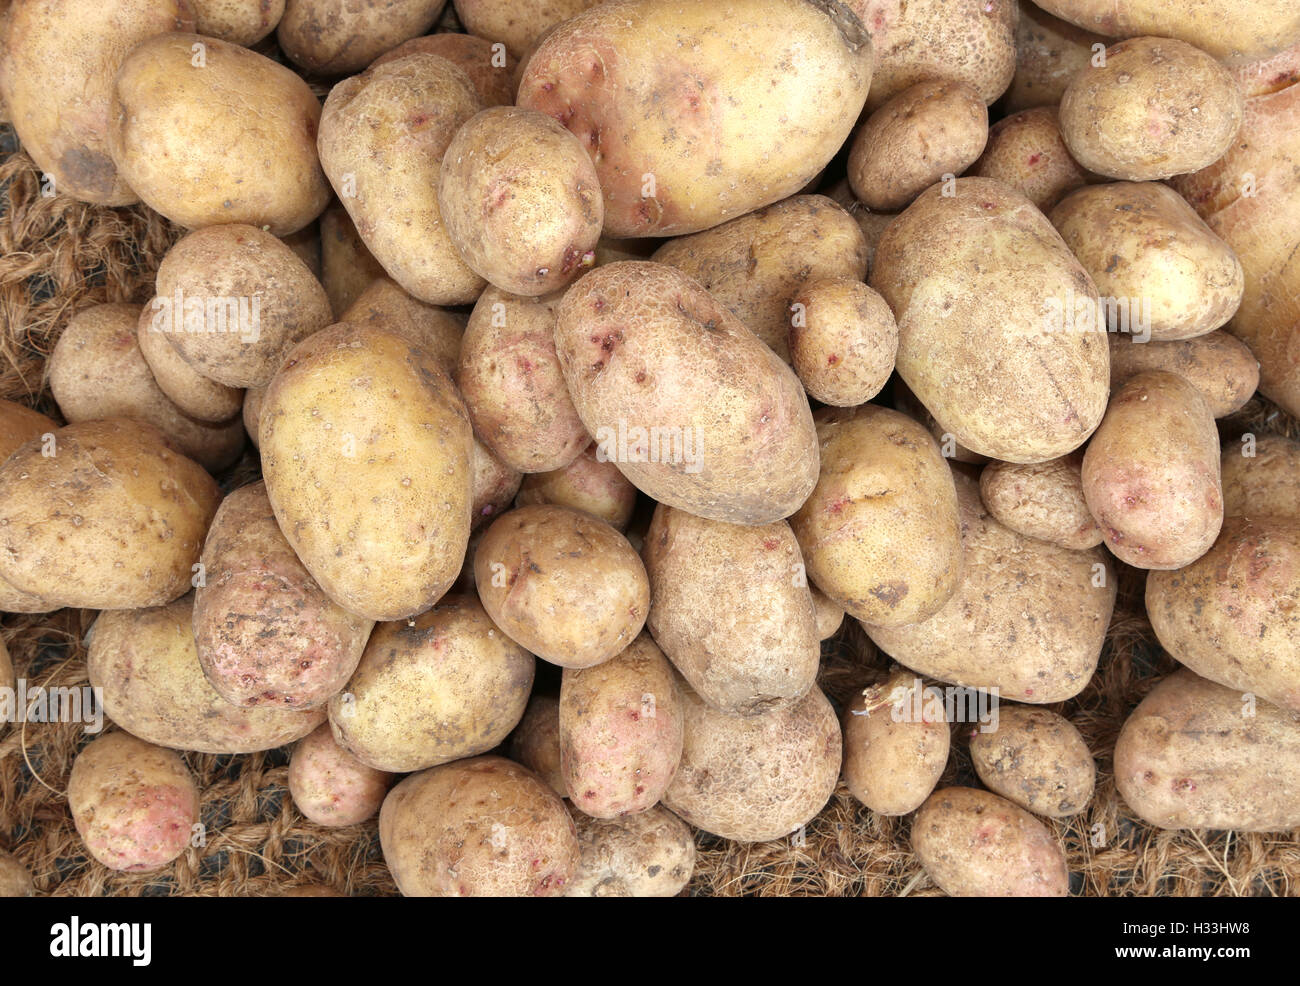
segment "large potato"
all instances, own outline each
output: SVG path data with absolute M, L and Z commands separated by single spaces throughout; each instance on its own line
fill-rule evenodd
M 981 780 L 995 793 L 1035 813 L 1055 818 L 1065 818 L 1084 810 L 1091 799 L 1095 784 L 1096 767 L 1086 743 L 1071 721 L 1050 710 L 1002 703 L 993 730 L 976 730 L 969 741 L 972 762 Z
M 581 862 L 565 895 L 571 897 L 675 897 L 690 881 L 695 863 L 695 843 L 689 827 L 661 805 L 644 812 L 615 819 L 596 819 L 579 812 L 573 814 L 581 847 Z
M 1081 445 L 1102 420 L 1109 386 L 1107 341 L 1094 324 L 1076 324 L 1076 315 L 1095 316 L 1096 288 L 1047 220 L 1024 196 L 1000 182 L 984 178 L 960 178 L 949 197 L 939 185 L 926 191 L 884 231 L 876 253 L 870 283 L 890 304 L 899 324 L 898 372 L 943 429 L 972 451 L 1005 461 L 1032 462 L 1058 457 Z
M 514 99 L 514 76 L 518 66 L 515 57 L 508 52 L 502 44 L 469 34 L 441 33 L 413 38 L 386 52 L 372 63 L 377 65 L 416 53 L 434 54 L 444 58 L 464 70 L 473 83 L 485 107 L 513 105 Z M 517 6 L 518 0 L 509 0 L 501 6 Z
M 349 611 L 373 620 L 396 620 L 427 610 L 449 589 L 460 571 L 469 537 L 472 503 L 472 434 L 464 406 L 453 384 L 430 355 L 403 335 L 384 329 L 343 323 L 309 337 L 292 350 L 268 389 L 261 414 L 260 447 L 268 494 L 284 534 L 305 566 L 329 596 Z
M 1259 435 L 1249 444 L 1230 444 L 1224 447 L 1221 459 L 1222 484 L 1225 516 L 1277 517 L 1300 521 L 1300 443 L 1275 435 Z
M 1202 394 L 1215 418 L 1222 418 L 1242 408 L 1252 397 L 1259 384 L 1260 366 L 1246 344 L 1226 332 L 1217 330 L 1189 339 L 1161 342 L 1140 342 L 1125 333 L 1110 335 L 1111 377 L 1112 391 L 1118 391 L 1131 377 L 1148 370 L 1166 371 L 1182 376 Z
M 637 489 L 622 474 L 615 463 L 601 458 L 594 442 L 565 467 L 548 472 L 525 475 L 515 502 L 520 506 L 543 503 L 550 503 L 584 511 L 603 520 L 619 531 L 625 530 L 631 518 L 637 502 Z
M 392 775 L 365 765 L 335 742 L 329 724 L 323 724 L 296 744 L 289 764 L 288 788 L 295 805 L 308 820 L 330 828 L 359 824 L 377 813 L 394 779 Z
M 388 0 L 286 0 L 284 13 L 277 27 L 276 40 L 288 59 L 309 74 L 331 76 L 342 75 L 362 70 L 380 55 L 407 40 L 424 34 L 436 23 L 447 0 L 405 0 L 395 3 Z
M 557 316 L 556 349 L 574 407 L 606 459 L 612 459 L 637 487 L 659 501 L 712 520 L 761 525 L 788 516 L 802 504 L 815 485 L 818 463 L 814 422 L 800 382 L 787 365 L 693 279 L 660 263 L 627 261 L 595 269 L 566 291 Z
M 161 34 L 135 47 L 123 63 L 113 84 L 109 145 L 119 173 L 144 202 L 173 221 L 190 229 L 222 223 L 247 223 L 279 236 L 293 233 L 313 221 L 327 205 L 329 189 L 315 152 L 315 137 L 321 114 L 320 105 L 306 83 L 288 68 L 243 47 L 195 34 Z
M 1065 194 L 1095 179 L 1072 158 L 1061 134 L 1055 106 L 1042 106 L 1024 110 L 1004 118 L 990 127 L 984 153 L 969 169 L 969 175 L 997 179 L 1020 191 L 1042 211 L 1050 210 Z
M 1104 540 L 1101 530 L 1088 508 L 1082 484 L 1082 456 L 1076 452 L 1064 457 L 1037 464 L 990 463 L 980 472 L 980 493 L 983 504 L 998 521 L 1018 533 L 1068 548 L 1083 550 L 1097 546 Z
M 678 235 L 708 228 L 799 192 L 831 159 L 848 136 L 867 97 L 873 62 L 871 39 L 856 16 L 838 3 L 802 0 L 735 0 L 726 4 L 682 4 L 669 0 L 631 0 L 595 7 L 557 26 L 539 45 L 522 74 L 517 105 L 555 116 L 584 143 L 594 162 L 605 199 L 605 233 L 613 237 Z

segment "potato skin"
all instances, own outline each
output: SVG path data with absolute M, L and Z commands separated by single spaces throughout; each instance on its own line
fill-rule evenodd
M 0 399 L 0 464 L 21 446 L 27 442 L 58 430 L 59 426 L 54 420 L 38 411 L 16 402 Z
M 372 67 L 416 53 L 432 54 L 445 58 L 465 71 L 476 88 L 484 107 L 513 105 L 514 99 L 514 76 L 518 65 L 514 56 L 498 48 L 495 42 L 471 34 L 441 33 L 412 38 L 386 52 L 373 62 Z M 518 6 L 516 0 L 510 6 Z
M 712 709 L 682 680 L 679 684 L 684 714 L 684 748 L 679 768 L 663 798 L 663 804 L 690 824 L 721 837 L 743 842 L 767 841 L 789 835 L 816 816 L 830 799 L 838 779 L 841 756 L 841 735 L 834 709 L 815 685 L 799 702 L 758 716 L 739 716 Z
M 916 810 L 932 793 L 946 766 L 950 748 L 951 732 L 941 703 L 927 701 L 920 677 L 901 669 L 879 683 L 864 689 L 845 709 L 842 718 L 843 748 L 843 778 L 851 794 L 878 815 L 901 816 Z M 923 712 L 920 718 L 913 716 L 913 709 L 919 706 Z M 927 718 L 932 706 L 937 718 Z
M 364 765 L 335 742 L 328 723 L 324 723 L 295 745 L 288 771 L 288 787 L 296 807 L 310 821 L 330 828 L 359 824 L 376 814 L 395 779 L 392 775 Z
M 1032 815 L 1001 797 L 971 788 L 951 787 L 935 792 L 919 810 L 912 828 L 912 845 L 928 876 L 951 897 L 1064 897 L 1069 895 L 1069 875 L 1064 852 L 1052 833 Z
M 573 815 L 581 848 L 580 865 L 566 893 L 567 897 L 674 897 L 687 886 L 693 873 L 696 852 L 693 836 L 688 826 L 662 806 L 654 806 L 647 811 L 614 819 L 595 819 L 577 811 Z
M 186 596 L 163 607 L 101 613 L 88 638 L 87 668 L 91 685 L 103 689 L 104 712 L 120 727 L 149 742 L 175 749 L 217 754 L 239 754 L 272 749 L 302 738 L 325 720 L 323 710 L 286 710 L 271 707 L 240 709 L 219 696 L 203 675 L 194 642 L 192 597 Z
M 981 728 L 971 735 L 970 749 L 973 765 L 981 780 L 995 793 L 1032 812 L 1054 818 L 1067 818 L 1085 809 L 1091 799 L 1095 785 L 1096 767 L 1086 743 L 1070 721 L 1050 710 L 1003 703 L 999 709 L 996 728 L 986 732 Z
M 376 0 L 342 3 L 325 0 L 286 0 L 284 13 L 277 27 L 277 42 L 286 56 L 308 74 L 334 76 L 360 71 L 380 55 L 407 40 L 426 33 L 437 21 L 447 0 L 409 0 L 397 4 Z
M 317 217 L 328 203 L 329 188 L 315 152 L 314 141 L 321 114 L 320 105 L 305 82 L 288 68 L 243 47 L 195 34 L 173 33 L 153 37 L 134 48 L 122 64 L 113 84 L 109 145 L 120 174 L 144 202 L 174 222 L 191 229 L 222 223 L 247 223 L 280 237 L 298 231 Z M 197 66 L 194 45 L 202 45 L 203 65 Z M 251 99 L 260 112 L 248 113 Z
M 472 35 L 494 42 L 502 42 L 513 57 L 520 58 L 550 28 L 603 1 L 601 0 L 503 0 L 456 0 L 456 11 L 466 30 Z
M 76 828 L 92 857 L 110 869 L 135 873 L 155 870 L 177 859 L 190 843 L 191 827 L 199 821 L 199 792 L 193 777 L 178 754 L 120 731 L 96 738 L 76 756 L 68 782 L 68 803 Z
M 1057 106 L 1072 77 L 1089 66 L 1094 55 L 1093 45 L 1101 43 L 1103 51 L 1109 42 L 1102 36 L 1051 15 L 1038 4 L 1029 0 L 1019 0 L 1019 17 L 1015 32 L 1015 73 L 1001 103 L 1008 114 L 1017 114 L 1025 109 Z
M 264 704 L 287 709 L 319 708 L 344 686 L 359 662 L 374 622 L 351 614 L 328 598 L 297 557 L 276 522 L 263 481 L 233 491 L 217 510 L 200 559 L 206 579 L 196 590 L 193 621 L 198 657 L 208 681 L 221 696 L 236 706 L 249 708 Z
M 385 859 L 400 891 L 406 896 L 562 896 L 577 871 L 581 852 L 574 824 L 561 800 L 541 779 L 523 767 L 501 757 L 483 756 L 435 767 L 406 778 L 389 793 L 380 811 L 379 834 Z
M 799 192 L 830 160 L 848 136 L 865 100 L 872 76 L 872 43 L 861 23 L 841 5 L 803 0 L 734 0 L 724 6 L 701 4 L 684 6 L 671 0 L 628 0 L 622 4 L 596 6 L 559 25 L 540 42 L 521 78 L 516 104 L 555 116 L 589 148 L 605 198 L 605 234 L 616 238 L 679 235 L 708 228 Z
M 755 526 L 791 515 L 814 488 L 818 466 L 815 430 L 807 400 L 795 374 L 696 282 L 675 269 L 657 263 L 627 261 L 595 269 L 566 291 L 557 315 L 556 349 L 571 399 L 584 425 L 629 480 L 656 500 L 710 519 Z
M 215 482 L 200 466 L 169 448 L 163 435 L 151 426 L 124 418 L 71 424 L 53 433 L 57 455 L 43 456 L 41 442 L 28 442 L 0 465 L 0 578 L 55 605 L 100 609 L 133 608 L 163 604 L 186 593 L 205 533 L 221 496 Z
M 590 668 L 617 655 L 635 639 L 644 625 L 651 597 L 644 565 L 624 537 L 608 525 L 586 513 L 553 505 L 519 507 L 503 515 L 488 528 L 478 546 L 474 563 L 475 582 L 486 612 L 511 639 L 546 661 L 568 668 Z
M 980 495 L 985 508 L 1001 523 L 1017 533 L 1076 550 L 1086 550 L 1102 543 L 1103 535 L 1085 500 L 1081 474 L 1082 456 L 1076 452 L 1060 458 L 1037 464 L 988 463 L 980 474 Z
M 6 852 L 0 850 L 0 897 L 27 897 L 33 895 L 34 889 L 32 878 L 30 872 L 17 858 Z M 694 848 L 692 841 L 691 845 L 692 857 Z
M 154 298 L 140 309 L 136 338 L 137 345 L 159 388 L 184 414 L 200 422 L 211 424 L 226 423 L 240 413 L 244 396 L 243 389 L 226 386 L 206 377 L 190 366 L 168 340 L 166 333 L 153 331 L 152 327 L 158 310 Z
M 385 270 L 363 242 L 347 211 L 342 204 L 336 202 L 326 209 L 320 217 L 322 266 L 321 280 L 328 296 L 334 316 L 341 320 L 364 291 L 374 280 L 387 277 Z
M 592 442 L 568 465 L 556 470 L 525 475 L 515 502 L 519 506 L 548 503 L 584 511 L 606 522 L 620 532 L 625 531 L 637 503 L 637 489 L 622 474 L 615 463 L 600 458 L 596 444 Z
M 1105 417 L 1084 454 L 1082 472 L 1084 496 L 1103 533 L 1106 546 L 1123 562 L 1145 569 L 1177 569 L 1189 564 L 1206 552 L 1217 538 L 1223 518 L 1218 433 L 1208 404 L 1193 385 L 1180 376 L 1162 371 L 1147 371 L 1131 377 L 1112 397 Z
M 474 472 L 472 514 L 472 530 L 476 530 L 509 508 L 519 490 L 523 477 L 521 473 L 502 462 L 475 437 L 473 444 L 473 468 Z
M 845 614 L 843 608 L 820 591 L 810 583 L 809 590 L 813 600 L 815 621 L 816 628 L 819 640 L 824 641 L 834 636 L 842 624 Z
M 285 0 L 189 0 L 195 12 L 196 33 L 246 47 L 251 47 L 274 31 L 285 11 Z
M 851 615 L 881 625 L 900 625 L 921 621 L 941 610 L 956 590 L 962 575 L 962 554 L 957 497 L 951 473 L 925 427 L 899 413 L 870 404 L 853 409 L 820 409 L 816 415 L 822 469 L 815 489 L 791 520 L 811 582 Z
M 1038 209 L 1046 212 L 1068 193 L 1096 179 L 1072 158 L 1061 134 L 1056 106 L 1042 106 L 1024 110 L 1003 118 L 990 128 L 984 152 L 968 171 L 970 175 L 1000 180 L 1026 195 Z
M 789 347 L 792 365 L 808 393 L 822 403 L 844 407 L 857 406 L 875 397 L 892 375 L 899 336 L 892 312 L 882 298 L 858 279 L 840 277 L 807 282 L 794 297 L 790 307 Z
M 454 376 L 466 325 L 466 317 L 462 314 L 422 302 L 410 295 L 385 274 L 372 279 L 340 316 L 339 321 L 385 328 L 406 336 L 433 357 L 449 376 Z
M 1215 418 L 1222 418 L 1240 409 L 1250 400 L 1259 384 L 1259 364 L 1245 343 L 1224 331 L 1217 330 L 1191 339 L 1157 342 L 1137 343 L 1127 335 L 1111 334 L 1110 339 L 1112 391 L 1117 391 L 1135 374 L 1149 370 L 1162 370 L 1184 377 L 1203 395 Z
M 1275 435 L 1258 435 L 1255 440 L 1253 456 L 1245 456 L 1243 444 L 1230 444 L 1222 450 L 1221 469 L 1225 516 L 1276 517 L 1300 521 L 1300 443 Z
M 1128 717 L 1115 743 L 1114 766 L 1116 788 L 1126 803 L 1145 822 L 1165 829 L 1210 829 L 1249 832 L 1284 832 L 1300 826 L 1300 724 L 1293 715 L 1263 700 L 1252 707 L 1241 693 L 1202 678 L 1184 668 L 1163 679 Z
M 269 497 L 287 540 L 328 596 L 353 613 L 374 620 L 395 620 L 425 611 L 449 589 L 459 573 L 470 531 L 472 500 L 472 434 L 464 406 L 452 382 L 427 353 L 404 336 L 389 330 L 343 323 L 309 337 L 292 350 L 266 392 L 260 426 L 260 448 Z
M 570 795 L 561 766 L 559 731 L 559 700 L 557 696 L 535 693 L 530 699 L 523 716 L 511 737 L 509 747 L 510 758 L 533 771 L 559 795 L 566 798 Z

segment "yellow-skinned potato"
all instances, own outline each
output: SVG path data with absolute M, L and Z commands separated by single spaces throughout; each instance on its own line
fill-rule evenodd
M 452 382 L 427 353 L 404 336 L 384 329 L 342 323 L 309 337 L 291 351 L 267 391 L 261 415 L 260 448 L 268 493 L 280 525 L 301 561 L 330 597 L 353 613 L 375 620 L 401 619 L 427 610 L 449 589 L 460 571 L 470 531 L 473 488 L 472 434 L 465 408 Z
M 1000 180 L 1026 195 L 1035 206 L 1046 213 L 1067 193 L 1095 179 L 1072 158 L 1061 135 L 1055 106 L 1027 109 L 1004 118 L 990 128 L 984 153 L 969 169 L 970 175 Z
M 953 594 L 961 579 L 962 555 L 957 499 L 950 470 L 925 427 L 899 413 L 870 404 L 854 409 L 822 409 L 816 415 L 822 467 L 816 488 L 791 521 L 810 579 L 824 593 L 856 618 L 883 625 L 911 624 L 937 613 Z
M 891 311 L 882 298 L 858 279 L 840 277 L 813 281 L 802 286 L 791 303 L 789 346 L 792 365 L 808 393 L 822 403 L 850 408 L 866 402 L 881 390 L 893 371 L 899 333 Z
M 804 560 L 790 526 L 783 520 L 760 526 L 744 526 L 712 521 L 659 504 L 646 535 L 643 557 L 650 582 L 651 605 L 647 625 L 657 642 L 701 698 L 712 707 L 740 714 L 759 714 L 802 699 L 815 682 L 820 656 L 815 615 L 804 572 Z
M 274 31 L 285 11 L 285 0 L 189 0 L 195 12 L 196 33 L 250 48 Z
M 995 793 L 1037 814 L 1055 818 L 1065 818 L 1078 813 L 1088 806 L 1095 786 L 1096 767 L 1086 742 L 1072 723 L 1051 710 L 1004 703 L 999 708 L 995 729 L 986 730 L 982 727 L 973 732 L 970 741 L 971 759 L 980 779 Z
M 1023 110 L 1038 107 L 1056 107 L 1074 74 L 1088 67 L 1097 52 L 1105 50 L 1109 43 L 1104 37 L 1053 16 L 1032 0 L 1019 0 L 1019 18 L 1015 34 L 1015 73 L 1003 99 L 1003 106 L 1008 113 L 1016 114 Z
M 375 59 L 374 66 L 416 53 L 432 54 L 445 58 L 463 69 L 474 84 L 485 107 L 512 105 L 514 100 L 514 75 L 518 66 L 515 58 L 500 44 L 470 34 L 441 33 L 412 38 Z
M 32 896 L 34 891 L 33 881 L 30 872 L 17 858 L 6 852 L 0 850 L 0 897 L 23 897 Z M 693 861 L 693 841 L 691 847 Z
M 482 109 L 482 103 L 467 73 L 440 56 L 417 53 L 372 68 L 333 87 L 321 115 L 318 145 L 321 163 L 368 250 L 391 277 L 417 299 L 439 306 L 474 302 L 485 281 L 462 261 L 446 231 L 439 208 L 437 191 L 443 155 L 460 127 Z
M 1102 530 L 1106 546 L 1125 563 L 1147 569 L 1178 569 L 1193 562 L 1210 548 L 1219 532 L 1223 517 L 1218 434 L 1209 405 L 1193 385 L 1180 376 L 1162 371 L 1147 371 L 1131 377 L 1112 397 L 1105 418 L 1084 454 L 1082 473 L 1085 500 Z
M 406 778 L 389 793 L 380 811 L 379 832 L 384 859 L 404 896 L 563 896 L 580 865 L 581 851 L 574 825 L 562 800 L 541 779 L 527 769 L 501 757 L 483 756 L 435 767 Z
M 359 293 L 338 320 L 344 322 L 386 328 L 404 335 L 422 347 L 450 375 L 454 375 L 466 326 L 465 316 L 415 299 L 388 276 L 378 276 Z
M 525 475 L 515 502 L 520 506 L 549 503 L 584 511 L 597 517 L 621 532 L 625 530 L 636 506 L 637 490 L 618 469 L 615 463 L 601 459 L 593 442 L 565 467 L 554 471 Z
M 1114 749 L 1115 784 L 1121 797 L 1144 822 L 1166 829 L 1210 829 L 1246 832 L 1286 832 L 1300 825 L 1300 721 L 1283 709 L 1199 677 L 1184 668 L 1163 679 L 1135 709 L 1121 730 Z
M 1259 364 L 1245 343 L 1224 331 L 1217 330 L 1190 339 L 1140 343 L 1127 334 L 1110 334 L 1112 392 L 1117 391 L 1132 377 L 1144 371 L 1155 370 L 1171 372 L 1185 378 L 1203 395 L 1216 419 L 1224 417 L 1242 408 L 1255 393 L 1259 382 Z
M 56 606 L 111 609 L 161 605 L 184 594 L 221 494 L 213 480 L 199 465 L 170 449 L 164 436 L 151 426 L 126 418 L 74 423 L 53 433 L 53 455 L 43 455 L 41 442 L 29 442 L 0 466 L 0 577 L 21 591 L 36 595 Z
M 387 277 L 386 272 L 362 241 L 346 209 L 337 201 L 323 212 L 320 219 L 322 266 L 321 281 L 329 297 L 332 311 L 336 318 L 341 318 L 374 280 Z
M 559 731 L 559 698 L 553 695 L 535 693 L 529 701 L 523 716 L 511 737 L 509 746 L 510 758 L 536 773 L 561 797 L 568 797 L 569 792 L 561 766 Z
M 725 5 L 676 3 L 672 0 L 629 0 L 625 3 L 597 6 L 559 25 L 540 43 L 523 73 L 516 103 L 555 116 L 584 143 L 593 160 L 605 198 L 605 232 L 612 237 L 679 235 L 705 229 L 797 193 L 827 164 L 846 139 L 864 103 L 872 77 L 872 43 L 860 21 L 842 5 L 815 0 L 736 0 Z
M 919 810 L 912 827 L 912 845 L 928 876 L 951 897 L 1066 897 L 1069 892 L 1069 875 L 1064 851 L 1052 833 L 1037 819 L 1009 801 L 992 794 L 970 788 L 952 787 L 935 792 Z
M 515 58 L 520 58 L 550 28 L 601 2 L 601 0 L 456 0 L 456 10 L 462 23 L 470 34 L 494 42 L 501 42 Z
M 153 325 L 158 309 L 152 300 L 141 308 L 137 328 L 137 345 L 159 388 L 184 414 L 198 421 L 214 424 L 227 422 L 240 413 L 245 391 L 213 381 L 191 367 L 169 341 L 167 333 L 153 331 Z
M 394 780 L 392 775 L 363 764 L 335 742 L 329 724 L 322 724 L 295 745 L 288 769 L 288 788 L 295 805 L 308 820 L 330 828 L 359 824 L 376 814 Z
M 644 812 L 615 819 L 596 819 L 575 811 L 574 818 L 581 847 L 581 863 L 565 895 L 571 897 L 674 897 L 690 882 L 695 862 L 694 838 L 688 826 L 661 805 Z
M 115 73 L 134 46 L 153 35 L 194 29 L 194 8 L 184 0 L 106 0 L 20 0 L 9 7 L 0 60 L 0 96 L 24 149 L 52 182 L 53 192 L 96 204 L 111 206 L 129 205 L 139 200 L 138 192 L 110 155 L 111 95 Z
M 362 70 L 380 55 L 407 40 L 424 34 L 436 23 L 447 0 L 406 0 L 400 4 L 380 0 L 287 0 L 277 30 L 277 42 L 289 60 L 311 75 L 338 76 Z
M 1090 512 L 1084 494 L 1081 471 L 1082 457 L 1078 452 L 1071 455 L 1037 464 L 990 463 L 980 472 L 980 493 L 983 504 L 997 520 L 1018 533 L 1068 548 L 1083 550 L 1100 545 L 1104 535 Z
M 314 149 L 321 106 L 304 81 L 286 67 L 243 47 L 194 34 L 173 33 L 155 37 L 137 46 L 124 61 L 114 82 L 108 146 L 120 174 L 145 203 L 180 225 L 193 229 L 214 224 L 241 223 L 262 227 L 275 236 L 291 234 L 313 221 L 327 205 L 329 189 Z
M 1221 459 L 1221 473 L 1225 516 L 1277 517 L 1300 521 L 1300 443 L 1277 435 L 1259 435 L 1246 442 L 1230 443 L 1223 448 Z
M 532 656 L 504 635 L 473 596 L 451 596 L 416 618 L 377 625 L 352 679 L 329 703 L 330 722 L 336 741 L 365 764 L 385 771 L 408 772 L 484 753 L 496 747 L 512 732 L 523 714 L 533 682 L 535 662 Z

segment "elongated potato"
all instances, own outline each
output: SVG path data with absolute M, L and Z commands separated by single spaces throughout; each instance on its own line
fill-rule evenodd
M 1101 530 L 1088 508 L 1082 484 L 1082 456 L 1076 452 L 1064 457 L 1037 464 L 990 463 L 980 473 L 980 493 L 983 504 L 992 516 L 1013 531 L 1067 548 L 1082 550 L 1097 546 L 1104 540 Z
M 1054 818 L 1065 818 L 1083 811 L 1091 799 L 1095 784 L 1096 767 L 1086 743 L 1071 721 L 1049 710 L 1005 703 L 1000 706 L 995 728 L 986 731 L 982 728 L 973 733 L 970 744 L 972 762 L 981 780 L 995 793 L 1035 813 Z
M 514 76 L 518 66 L 516 59 L 502 44 L 469 34 L 449 33 L 437 33 L 413 38 L 386 52 L 374 61 L 373 65 L 378 65 L 417 53 L 433 54 L 444 58 L 461 68 L 471 79 L 485 107 L 513 105 L 514 99 Z
M 1117 391 L 1132 377 L 1147 370 L 1162 370 L 1182 376 L 1202 394 L 1215 418 L 1222 418 L 1240 409 L 1250 400 L 1259 384 L 1260 365 L 1245 343 L 1224 331 L 1217 330 L 1194 338 L 1174 341 L 1139 343 L 1128 335 L 1112 334 L 1110 340 L 1112 391 Z
M 573 814 L 581 847 L 581 863 L 565 895 L 571 897 L 668 897 L 677 895 L 690 882 L 695 860 L 695 843 L 689 827 L 661 805 L 644 812 L 615 819 L 595 819 L 578 812 Z
M 277 27 L 276 39 L 285 56 L 308 74 L 330 76 L 349 74 L 363 69 L 380 55 L 407 40 L 426 33 L 437 21 L 447 0 L 407 0 L 399 4 L 383 0 L 363 0 L 344 3 L 337 0 L 286 0 L 284 14 Z
M 361 823 L 377 813 L 394 779 L 392 775 L 365 765 L 336 743 L 328 724 L 323 724 L 295 745 L 288 770 L 288 787 L 292 798 L 301 813 L 312 822 L 329 827 L 340 827 Z
M 1225 516 L 1273 517 L 1300 520 L 1300 443 L 1275 435 L 1252 436 L 1251 441 L 1226 445 L 1221 455 L 1221 469 Z
M 584 511 L 597 517 L 621 532 L 625 530 L 636 506 L 637 490 L 622 474 L 615 463 L 600 458 L 596 445 L 592 442 L 567 466 L 554 471 L 525 475 L 515 503 L 520 506 L 549 503 Z

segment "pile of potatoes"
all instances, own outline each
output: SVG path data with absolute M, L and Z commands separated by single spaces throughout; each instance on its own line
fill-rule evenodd
M 86 667 L 114 728 L 80 751 L 66 794 L 88 854 L 115 871 L 152 871 L 179 858 L 203 824 L 200 792 L 180 753 L 242 754 L 292 745 L 288 789 L 302 816 L 325 827 L 373 819 L 395 883 L 404 895 L 670 896 L 691 881 L 697 831 L 747 843 L 796 836 L 843 786 L 868 812 L 911 817 L 911 845 L 934 886 L 951 895 L 1068 896 L 1072 880 L 1056 826 L 1092 803 L 1101 757 L 1130 813 L 1154 827 L 1274 832 L 1300 827 L 1300 444 L 1220 429 L 1257 392 L 1300 416 L 1300 9 L 1290 0 L 607 0 L 364 0 L 12 0 L 0 13 L 0 101 L 49 193 L 113 208 L 140 202 L 178 227 L 149 294 L 72 314 L 48 358 L 49 414 L 0 403 L 0 611 L 97 610 Z M 1146 578 L 1146 610 L 1159 644 L 1182 665 L 1137 705 L 1112 750 L 1091 749 L 1063 712 L 1096 673 L 1124 571 Z M 849 615 L 893 664 L 840 708 L 818 688 L 821 648 Z M 979 690 L 998 712 L 990 724 L 964 722 L 936 688 Z M 967 743 L 975 774 L 940 788 L 954 743 Z M 28 892 L 30 875 L 0 855 L 0 891 Z

